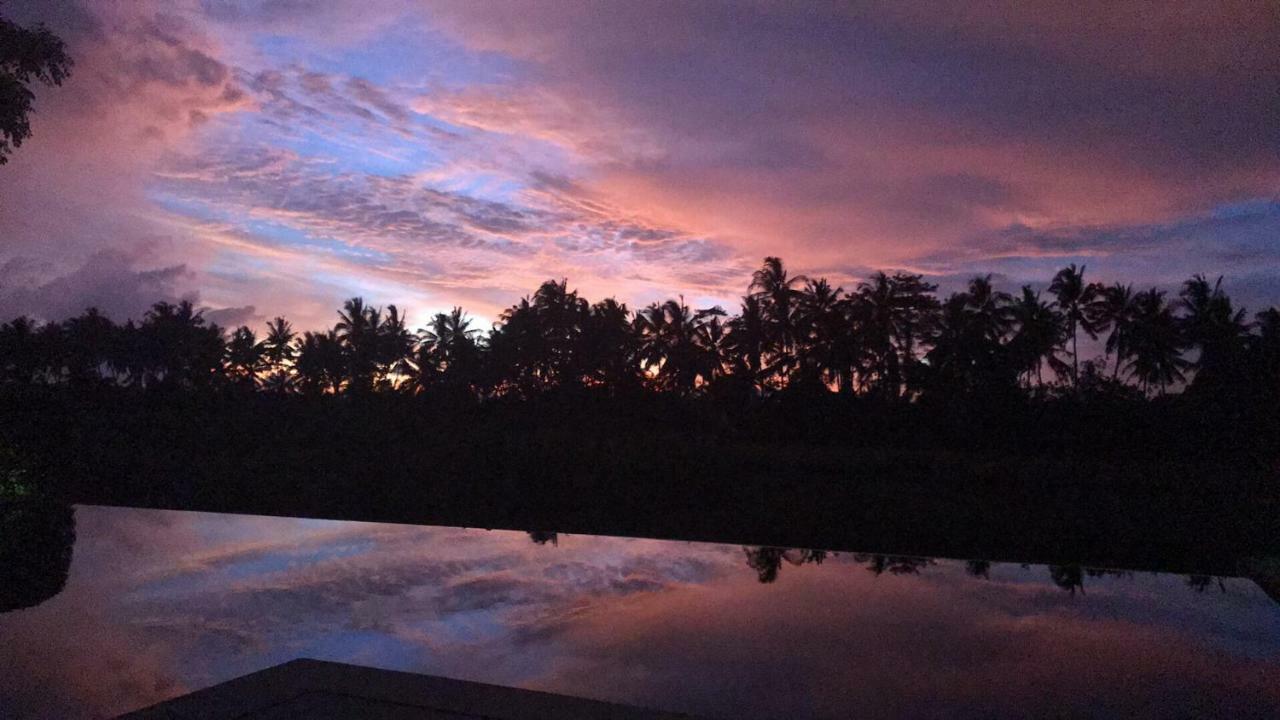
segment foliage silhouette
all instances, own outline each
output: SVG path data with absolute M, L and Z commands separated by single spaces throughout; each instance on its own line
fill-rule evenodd
M 32 112 L 35 95 L 30 86 L 36 81 L 48 86 L 58 86 L 69 77 L 73 64 L 72 58 L 67 54 L 63 41 L 42 25 L 31 28 L 23 28 L 0 16 L 0 165 L 6 164 L 10 154 L 32 135 L 29 116 Z
M 35 606 L 59 593 L 66 583 L 70 566 L 75 535 L 74 511 L 71 506 L 39 499 L 21 500 L 0 500 L 0 613 Z
M 681 298 L 653 303 L 634 313 L 612 297 L 592 304 L 561 280 L 544 282 L 535 293 L 507 309 L 486 335 L 458 308 L 436 315 L 416 334 L 397 306 L 375 307 L 358 297 L 346 300 L 332 329 L 298 333 L 284 317 L 272 319 L 261 342 L 248 326 L 227 332 L 208 322 L 191 303 L 157 303 L 138 324 L 117 325 L 93 309 L 59 324 L 18 318 L 0 327 L 0 380 L 11 383 L 133 386 L 226 387 L 290 394 L 401 392 L 420 395 L 436 392 L 482 400 L 508 396 L 525 398 L 563 388 L 600 388 L 615 396 L 647 389 L 685 396 L 727 394 L 762 397 L 786 391 L 825 391 L 886 401 L 970 402 L 973 397 L 1009 398 L 1019 384 L 1030 395 L 1082 391 L 1082 367 L 1109 365 L 1111 379 L 1156 396 L 1184 383 L 1204 394 L 1236 390 L 1259 382 L 1274 396 L 1277 310 L 1264 310 L 1252 324 L 1217 283 L 1198 275 L 1186 282 L 1175 305 L 1156 288 L 1135 294 L 1129 285 L 1085 284 L 1084 268 L 1064 267 L 1048 285 L 1053 301 L 1045 301 L 1029 285 L 1015 298 L 994 288 L 990 276 L 973 277 L 967 288 L 940 301 L 922 275 L 876 273 L 847 293 L 824 279 L 790 275 L 780 258 L 769 257 L 755 274 L 734 318 L 718 307 L 693 309 Z M 1079 335 L 1106 334 L 1105 357 L 1097 362 L 1080 360 Z

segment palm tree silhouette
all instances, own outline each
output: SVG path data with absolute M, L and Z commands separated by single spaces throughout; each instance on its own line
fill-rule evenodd
M 375 386 L 396 390 L 398 379 L 410 376 L 410 359 L 414 352 L 416 341 L 413 333 L 408 330 L 405 316 L 395 304 L 390 304 L 376 331 L 377 347 L 375 369 Z
M 630 313 L 626 305 L 613 298 L 608 298 L 592 305 L 583 322 L 574 354 L 578 366 L 574 374 L 590 385 L 605 387 L 612 392 L 637 385 L 639 378 L 637 351 Z
M 763 378 L 763 361 L 768 348 L 768 336 L 767 321 L 760 299 L 753 295 L 749 295 L 743 298 L 739 314 L 728 322 L 729 332 L 727 343 L 730 364 L 740 372 L 745 371 L 753 384 L 758 384 Z
M 1049 568 L 1050 578 L 1053 583 L 1061 589 L 1069 591 L 1073 596 L 1078 589 L 1081 594 L 1085 594 L 1083 583 L 1084 575 L 1083 569 L 1078 565 L 1051 565 Z
M 654 375 L 660 388 L 686 394 L 693 392 L 700 382 L 710 382 L 719 371 L 720 361 L 719 348 L 709 344 L 709 335 L 705 326 L 708 319 L 724 315 L 724 311 L 717 307 L 694 311 L 690 309 L 681 296 L 680 300 L 668 300 L 661 304 L 654 303 L 638 313 L 634 322 L 639 338 L 639 358 L 643 366 Z
M 767 395 L 802 397 L 802 388 L 907 400 L 941 397 L 947 403 L 984 394 L 1014 400 L 1009 391 L 1044 386 L 1044 364 L 1076 390 L 1134 385 L 1151 397 L 1190 379 L 1187 391 L 1231 390 L 1234 405 L 1257 417 L 1267 398 L 1280 398 L 1280 309 L 1263 310 L 1252 324 L 1216 282 L 1198 274 L 1184 284 L 1174 305 L 1157 289 L 1135 294 L 1131 286 L 1086 284 L 1083 267 L 1068 266 L 1053 276 L 1051 303 L 1026 285 L 1016 300 L 995 288 L 990 276 L 979 276 L 941 304 L 921 275 L 874 273 L 848 294 L 823 278 L 791 277 L 779 257 L 768 257 L 755 273 L 738 315 L 730 318 L 718 307 L 690 309 L 683 297 L 649 305 L 636 314 L 612 297 L 592 305 L 562 279 L 548 281 L 504 312 L 487 334 L 475 330 L 460 307 L 434 317 L 419 337 L 410 332 L 405 314 L 395 305 L 373 307 L 357 296 L 344 302 L 333 330 L 298 334 L 284 317 L 272 319 L 260 344 L 250 327 L 238 327 L 228 337 L 189 301 L 155 303 L 140 321 L 117 325 L 93 308 L 62 322 L 43 323 L 21 317 L 0 326 L 0 383 L 17 384 L 198 389 L 233 384 L 283 393 L 298 389 L 308 393 L 451 390 L 477 401 L 506 395 L 525 396 L 559 386 L 586 386 L 611 394 L 648 388 L 685 395 L 708 394 L 720 400 Z M 1078 336 L 1106 334 L 1105 369 L 1079 359 Z
M 1090 316 L 1089 306 L 1097 298 L 1098 286 L 1084 283 L 1085 266 L 1078 268 L 1073 263 L 1067 267 L 1059 270 L 1050 283 L 1049 290 L 1055 297 L 1057 306 L 1067 324 L 1066 332 L 1072 343 L 1071 356 L 1072 356 L 1071 373 L 1073 387 L 1079 387 L 1078 333 L 1083 329 L 1092 339 L 1097 337 Z
M 1033 291 L 1030 286 L 1023 286 L 1021 295 L 1011 306 L 1011 316 L 1018 329 L 1010 341 L 1010 351 L 1020 373 L 1025 375 L 1029 387 L 1033 376 L 1037 385 L 1043 385 L 1042 369 L 1046 362 L 1052 363 L 1055 359 L 1055 353 L 1062 343 L 1065 333 L 1062 315 L 1049 303 L 1040 300 L 1039 294 Z
M 826 385 L 837 384 L 845 374 L 846 358 L 842 356 L 847 343 L 841 342 L 841 338 L 848 330 L 846 304 L 842 298 L 843 289 L 831 286 L 824 277 L 817 280 L 808 280 L 799 295 L 795 315 L 796 332 L 798 339 L 798 365 L 800 373 L 809 381 Z
M 322 333 L 305 332 L 297 342 L 296 361 L 294 367 L 300 388 L 305 392 L 315 394 L 330 392 L 335 393 L 340 392 L 349 378 L 348 359 L 342 340 L 335 329 Z
M 916 349 L 922 340 L 933 332 L 931 317 L 940 305 L 932 295 L 937 287 L 923 281 L 923 276 L 906 273 L 896 273 L 890 276 L 878 271 L 866 282 L 860 283 L 850 298 L 850 314 L 854 329 L 854 356 L 863 355 L 867 359 L 865 384 L 875 384 L 889 397 L 900 397 L 904 382 L 917 362 Z
M 249 327 L 241 326 L 232 332 L 226 346 L 226 368 L 228 375 L 233 382 L 249 389 L 255 389 L 258 384 L 258 376 L 263 367 L 263 348 L 258 342 L 255 334 Z
M 270 390 L 278 394 L 290 391 L 293 386 L 293 377 L 291 373 L 291 366 L 296 356 L 295 341 L 296 335 L 291 324 L 284 317 L 277 317 L 267 323 L 267 334 L 262 343 L 262 352 L 267 374 L 263 384 Z
M 1162 395 L 1170 384 L 1182 381 L 1187 363 L 1181 356 L 1182 344 L 1179 322 L 1172 309 L 1164 300 L 1164 292 L 1153 288 L 1136 295 L 1134 299 L 1134 311 L 1129 341 L 1129 348 L 1132 358 L 1129 368 L 1139 382 L 1144 393 L 1149 394 L 1152 388 L 1158 388 Z
M 769 349 L 774 358 L 771 364 L 776 374 L 785 378 L 793 365 L 797 334 L 794 311 L 799 293 L 798 288 L 806 282 L 804 275 L 789 276 L 780 258 L 769 256 L 764 259 L 763 266 L 754 272 L 749 290 L 759 300 L 766 322 L 766 333 L 769 340 Z
M 365 392 L 373 389 L 378 364 L 380 345 L 379 330 L 382 322 L 380 309 L 366 305 L 362 297 L 353 297 L 344 302 L 343 308 L 339 312 L 339 320 L 334 329 L 346 357 L 347 389 L 353 392 Z
M 415 392 L 425 392 L 437 386 L 453 388 L 470 388 L 476 383 L 480 360 L 477 342 L 478 330 L 470 327 L 471 321 L 460 307 L 454 307 L 450 313 L 437 313 L 426 328 L 420 332 L 415 361 L 409 370 L 411 383 Z
M 103 379 L 103 371 L 110 366 L 119 331 L 115 324 L 92 306 L 80 316 L 66 320 L 61 327 L 63 349 L 62 358 L 66 367 L 68 379 L 73 385 L 86 385 L 100 383 Z
M 219 375 L 222 368 L 224 345 L 222 330 L 215 324 L 206 323 L 202 311 L 196 310 L 190 301 L 184 300 L 177 304 L 161 302 L 152 306 L 137 329 L 137 360 L 143 376 L 142 381 L 143 386 L 162 384 L 174 386 L 207 386 Z
M 966 292 L 952 294 L 942 306 L 932 341 L 933 348 L 926 354 L 936 391 L 947 393 L 957 391 L 972 392 L 981 388 L 992 388 L 1002 385 L 1007 373 L 1011 381 L 1016 379 L 1016 368 L 1008 360 L 1004 342 L 1014 323 L 1011 305 L 1012 299 L 1008 294 L 995 290 L 989 275 L 973 277 Z
M 1096 332 L 1109 332 L 1106 340 L 1105 349 L 1108 355 L 1114 354 L 1115 358 L 1112 370 L 1112 378 L 1118 378 L 1122 366 L 1130 356 L 1129 348 L 1135 311 L 1133 286 L 1116 283 L 1099 292 L 1097 300 L 1090 305 L 1091 319 Z
M 1232 377 L 1237 377 L 1249 339 L 1249 325 L 1245 320 L 1247 314 L 1243 308 L 1234 309 L 1230 299 L 1221 287 L 1222 277 L 1211 285 L 1203 275 L 1197 274 L 1185 283 L 1180 294 L 1180 306 L 1184 311 L 1181 323 L 1185 345 L 1199 350 L 1199 354 L 1192 365 L 1197 371 L 1191 387 L 1219 386 Z
M 777 547 L 760 547 L 756 548 L 743 548 L 746 555 L 748 566 L 757 573 L 758 582 L 767 584 L 776 581 L 780 570 L 785 549 Z

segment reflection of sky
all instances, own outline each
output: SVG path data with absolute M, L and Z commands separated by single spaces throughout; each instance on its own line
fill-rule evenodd
M 560 537 L 558 545 L 536 545 L 523 533 L 83 507 L 77 510 L 77 544 L 67 588 L 37 608 L 0 615 L 1 704 L 21 717 L 81 717 L 120 712 L 301 656 L 506 684 L 712 715 L 765 716 L 1021 715 L 1063 709 L 1113 714 L 1176 714 L 1189 707 L 1280 709 L 1280 608 L 1247 580 L 1227 579 L 1225 591 L 1194 592 L 1179 576 L 1086 577 L 1084 592 L 1069 593 L 1051 584 L 1045 567 L 994 566 L 988 579 L 969 577 L 960 563 L 940 561 L 914 575 L 874 574 L 850 555 L 834 556 L 821 565 L 784 566 L 776 583 L 760 584 L 740 547 L 585 536 Z

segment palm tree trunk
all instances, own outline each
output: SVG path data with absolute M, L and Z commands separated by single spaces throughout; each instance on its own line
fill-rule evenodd
M 1071 324 L 1073 347 L 1073 388 L 1078 389 L 1078 332 L 1076 320 L 1073 317 Z

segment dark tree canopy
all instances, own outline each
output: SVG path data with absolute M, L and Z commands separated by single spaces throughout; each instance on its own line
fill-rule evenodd
M 0 164 L 6 163 L 10 154 L 32 135 L 29 116 L 33 111 L 34 93 L 30 87 L 35 80 L 51 86 L 60 85 L 69 76 L 73 63 L 65 48 L 64 42 L 44 26 L 38 25 L 31 28 L 23 28 L 0 16 Z
M 633 310 L 611 297 L 593 304 L 562 280 L 550 280 L 506 310 L 486 333 L 460 308 L 436 315 L 416 334 L 398 306 L 377 307 L 358 297 L 345 301 L 334 327 L 299 333 L 284 317 L 271 320 L 263 338 L 247 326 L 224 331 L 189 303 L 157 303 L 140 322 L 117 325 L 94 309 L 60 323 L 40 323 L 24 316 L 0 325 L 0 384 L 91 386 L 221 388 L 301 395 L 399 393 L 474 399 L 525 398 L 560 389 L 594 389 L 616 397 L 643 391 L 683 396 L 738 397 L 824 392 L 889 402 L 971 403 L 975 398 L 1034 399 L 1104 395 L 1161 396 L 1171 389 L 1188 389 L 1206 397 L 1246 396 L 1255 400 L 1277 396 L 1276 309 L 1259 312 L 1254 321 L 1228 297 L 1221 284 L 1198 275 L 1187 281 L 1177 301 L 1155 288 L 1135 292 L 1131 285 L 1083 283 L 1083 268 L 1066 267 L 1054 277 L 1047 296 L 1026 285 L 1017 298 L 995 288 L 989 276 L 974 277 L 965 289 L 941 299 L 921 275 L 875 273 L 848 292 L 824 279 L 789 275 L 780 258 L 768 257 L 753 276 L 736 317 L 718 307 L 692 308 L 680 297 Z M 1103 341 L 1102 356 L 1079 359 L 1078 334 Z

